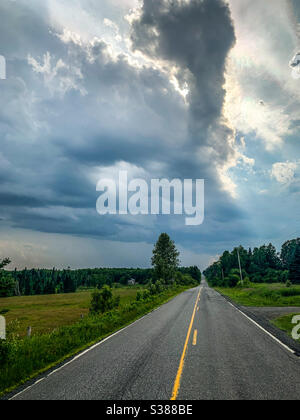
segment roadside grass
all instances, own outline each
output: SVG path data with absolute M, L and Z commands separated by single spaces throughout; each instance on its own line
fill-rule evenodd
M 223 295 L 227 296 L 238 304 L 245 306 L 254 306 L 258 307 L 269 306 L 275 307 L 296 306 L 300 306 L 300 285 L 295 285 L 290 288 L 285 287 L 284 285 L 279 283 L 267 284 L 254 284 L 252 283 L 250 287 L 244 288 L 214 288 Z
M 138 319 L 184 291 L 191 287 L 178 286 L 166 290 L 161 294 L 150 297 L 145 301 L 131 301 L 131 303 L 123 304 L 119 308 L 98 316 L 86 316 L 85 318 L 70 326 L 64 326 L 57 329 L 48 334 L 38 334 L 30 338 L 2 341 L 0 348 L 0 397 L 29 380 L 44 372 L 108 336 Z
M 292 314 L 281 317 L 274 320 L 272 320 L 273 325 L 274 325 L 280 329 L 288 333 L 288 335 L 292 337 L 292 330 L 295 328 L 296 324 L 293 324 L 292 321 L 295 316 L 300 315 L 295 313 L 296 314 Z M 297 340 L 300 344 L 300 339 L 298 340 Z
M 27 327 L 32 326 L 32 335 L 50 333 L 55 329 L 64 326 L 68 326 L 73 324 L 80 319 L 81 315 L 86 316 L 89 312 L 89 307 L 92 290 L 68 294 L 27 296 L 7 298 L 0 298 L 0 313 L 4 310 L 9 310 L 5 316 L 7 323 L 8 333 L 22 338 L 26 336 Z M 125 305 L 130 303 L 136 299 L 137 291 L 141 289 L 137 287 L 123 287 L 125 288 L 113 289 L 114 296 L 121 295 L 121 305 Z

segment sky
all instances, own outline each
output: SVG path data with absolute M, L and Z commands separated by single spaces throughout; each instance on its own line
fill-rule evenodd
M 300 55 L 300 5 L 296 0 L 273 0 L 269 3 L 258 0 L 109 0 L 2 0 L 0 4 L 0 54 L 6 60 L 6 79 L 0 80 L 0 256 L 12 258 L 11 268 L 54 267 L 149 267 L 154 243 L 161 232 L 167 232 L 176 243 L 181 253 L 181 265 L 197 265 L 203 270 L 225 250 L 240 245 L 248 248 L 272 242 L 280 249 L 281 243 L 300 235 Z M 96 185 L 99 178 L 116 178 L 120 170 L 128 172 L 130 179 L 205 179 L 205 220 L 201 226 L 186 226 L 182 216 L 109 215 L 101 216 L 96 211 L 97 192 Z

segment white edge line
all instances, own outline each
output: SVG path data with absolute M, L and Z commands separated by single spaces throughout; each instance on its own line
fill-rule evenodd
M 279 344 L 291 353 L 295 355 L 296 353 L 296 352 L 282 342 L 260 325 L 251 318 L 244 313 L 244 312 L 239 309 L 226 299 L 224 297 L 225 301 L 230 305 L 239 312 L 250 321 L 272 338 Z
M 151 314 L 150 313 L 145 315 L 141 318 L 135 321 L 131 324 L 125 327 L 111 335 L 102 340 L 86 350 L 80 353 L 74 357 L 69 361 L 60 367 L 49 373 L 49 374 L 42 378 L 38 380 L 33 384 L 28 387 L 12 397 L 8 400 L 12 400 L 24 393 L 47 378 L 58 372 L 84 355 L 93 350 L 104 343 L 105 342 L 124 331 L 135 324 L 143 319 L 147 316 Z M 151 312 L 151 313 L 156 311 L 158 308 Z
M 10 400 L 12 400 L 16 398 L 29 390 L 39 383 L 56 373 L 75 361 L 80 358 L 84 355 L 93 350 L 107 341 L 117 335 L 134 325 L 142 320 L 159 309 L 165 305 L 160 306 L 149 313 L 138 319 L 132 323 L 121 329 L 109 336 L 94 345 L 86 350 L 80 353 L 74 357 L 68 362 L 64 364 L 60 367 L 51 372 L 47 375 L 37 381 L 9 399 Z M 177 297 L 175 295 L 174 299 Z

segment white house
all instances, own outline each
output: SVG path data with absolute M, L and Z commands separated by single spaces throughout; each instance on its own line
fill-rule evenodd
M 131 286 L 136 284 L 136 280 L 132 278 L 129 280 L 128 281 L 128 285 L 132 285 Z

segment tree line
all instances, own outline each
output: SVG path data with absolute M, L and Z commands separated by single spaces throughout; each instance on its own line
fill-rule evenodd
M 201 273 L 198 267 L 179 267 L 179 255 L 174 243 L 167 234 L 162 234 L 159 239 L 154 249 L 152 261 L 153 268 L 144 269 L 136 268 L 101 268 L 72 270 L 69 268 L 62 270 L 54 269 L 30 269 L 7 271 L 4 268 L 12 262 L 8 259 L 4 259 L 0 265 L 0 297 L 41 295 L 50 294 L 72 293 L 79 289 L 100 289 L 106 285 L 110 287 L 118 287 L 127 285 L 129 280 L 134 279 L 139 285 L 145 285 L 159 281 L 165 284 L 169 284 L 175 281 L 183 283 L 188 283 L 191 279 L 200 282 L 201 278 Z
M 231 252 L 225 251 L 218 261 L 214 263 L 204 271 L 205 277 L 212 286 L 229 287 L 234 287 L 240 284 L 245 285 L 250 282 L 257 283 L 275 283 L 300 284 L 300 238 L 287 241 L 282 245 L 280 254 L 272 244 L 271 244 L 252 249 L 247 250 L 241 246 L 236 248 Z

